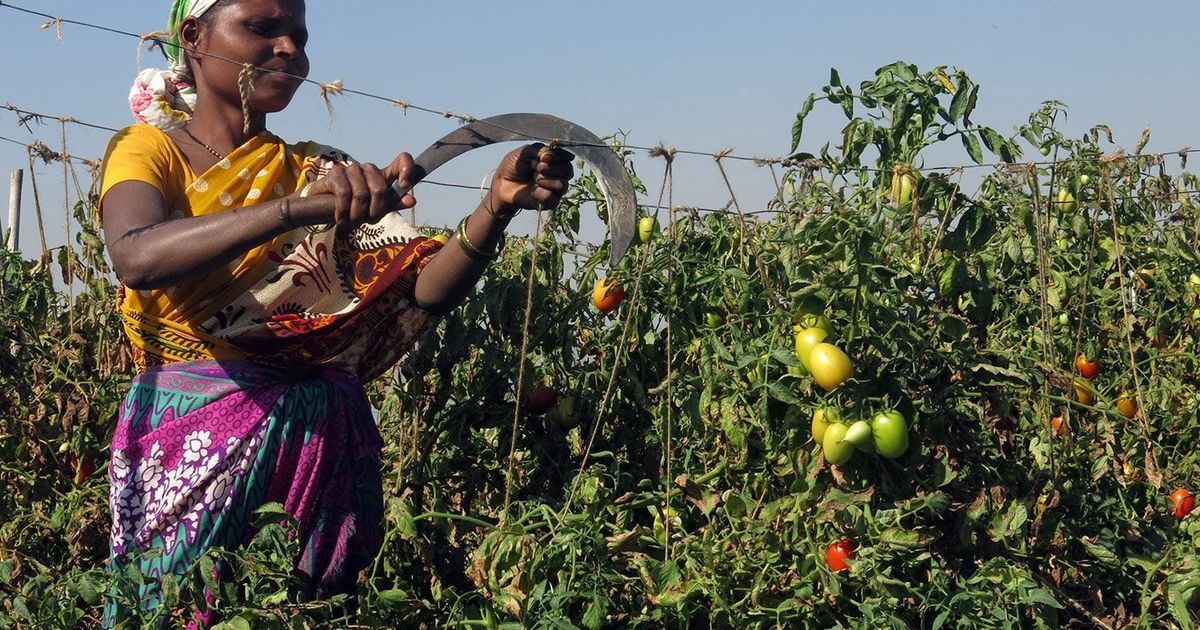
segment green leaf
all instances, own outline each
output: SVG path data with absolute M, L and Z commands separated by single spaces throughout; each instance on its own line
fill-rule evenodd
M 928 546 L 937 539 L 937 535 L 932 528 L 906 529 L 895 527 L 890 527 L 879 533 L 879 542 L 892 546 L 911 549 Z
M 816 94 L 810 94 L 797 114 L 792 127 L 792 144 L 789 153 L 795 153 L 799 146 L 803 130 L 805 118 L 812 110 L 814 106 L 816 98 Z
M 592 599 L 587 607 L 581 620 L 582 625 L 589 630 L 595 630 L 600 628 L 604 625 L 606 605 L 605 604 L 607 600 L 597 596 Z
M 972 160 L 977 164 L 983 164 L 983 154 L 978 137 L 968 132 L 961 135 L 962 142 Z
M 243 616 L 239 616 L 233 618 L 226 622 L 220 623 L 213 627 L 213 630 L 251 630 L 252 627 L 249 621 Z
M 842 84 L 840 78 L 839 74 L 836 68 L 830 68 L 830 78 L 829 82 L 831 86 L 836 87 L 841 87 Z
M 976 85 L 971 90 L 971 94 L 965 107 L 962 115 L 963 121 L 968 121 L 975 108 L 977 103 L 980 86 Z
M 795 395 L 787 382 L 777 382 L 770 383 L 768 390 L 771 397 L 786 404 L 793 405 L 801 405 L 805 402 Z
M 256 517 L 254 523 L 254 528 L 261 528 L 271 525 L 282 523 L 294 523 L 294 518 L 284 509 L 283 505 L 277 502 L 265 503 L 254 511 Z
M 952 100 L 949 109 L 950 123 L 956 123 L 963 118 L 966 111 L 969 100 L 969 90 L 964 88 L 967 80 L 965 76 L 960 79 L 959 88 Z
M 407 593 L 401 589 L 391 589 L 378 592 L 379 605 L 386 610 L 400 610 L 409 598 Z
M 1118 569 L 1121 565 L 1120 558 L 1107 546 L 1092 541 L 1082 536 L 1079 540 L 1087 552 L 1102 566 L 1107 569 Z

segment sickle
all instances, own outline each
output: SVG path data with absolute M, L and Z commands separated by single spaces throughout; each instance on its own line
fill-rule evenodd
M 546 114 L 526 113 L 510 113 L 473 121 L 448 134 L 430 146 L 415 158 L 415 171 L 409 180 L 415 185 L 443 164 L 473 149 L 501 142 L 516 141 L 552 143 L 565 147 L 588 163 L 598 175 L 598 184 L 608 204 L 608 225 L 611 244 L 610 265 L 615 266 L 629 248 L 636 230 L 636 199 L 632 181 L 622 159 L 605 143 L 593 133 L 567 120 Z M 409 192 L 397 184 L 392 187 L 402 196 Z

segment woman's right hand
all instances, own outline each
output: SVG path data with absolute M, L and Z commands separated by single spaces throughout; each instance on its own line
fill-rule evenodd
M 399 200 L 391 185 L 403 170 L 396 167 L 405 161 L 402 157 L 408 157 L 407 162 L 411 165 L 412 157 L 404 153 L 385 171 L 371 163 L 336 165 L 322 178 L 313 183 L 308 196 L 329 195 L 334 199 L 326 221 L 349 227 L 378 223 L 387 213 L 414 207 L 417 201 L 410 193 Z

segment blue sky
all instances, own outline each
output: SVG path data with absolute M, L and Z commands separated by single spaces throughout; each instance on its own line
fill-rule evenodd
M 481 116 L 512 111 L 542 111 L 573 120 L 602 135 L 627 130 L 631 143 L 710 151 L 732 147 L 738 155 L 777 156 L 789 150 L 791 119 L 806 95 L 827 82 L 831 66 L 850 84 L 869 78 L 876 67 L 901 58 L 925 68 L 943 64 L 965 69 L 983 87 L 975 121 L 1008 132 L 1044 100 L 1061 99 L 1071 107 L 1065 129 L 1077 135 L 1099 121 L 1112 126 L 1118 144 L 1132 145 L 1146 125 L 1153 128 L 1150 150 L 1166 151 L 1200 144 L 1194 112 L 1200 96 L 1200 77 L 1194 69 L 1193 27 L 1200 19 L 1200 3 L 1189 1 L 879 1 L 855 2 L 717 1 L 471 2 L 455 1 L 311 0 L 309 6 L 311 77 L 426 106 Z M 61 44 L 39 19 L 0 7 L 0 102 L 111 126 L 130 122 L 125 97 L 138 65 L 135 40 L 64 24 Z M 455 126 L 450 120 L 352 96 L 337 97 L 331 120 L 314 86 L 305 86 L 290 109 L 269 121 L 273 131 L 288 139 L 315 139 L 344 148 L 359 159 L 386 162 L 402 149 L 415 153 Z M 141 33 L 164 28 L 168 3 L 163 0 L 10 0 L 14 5 Z M 676 163 L 676 203 L 714 207 L 729 199 L 711 158 L 681 156 Z M 422 223 L 453 225 L 475 202 L 478 192 L 419 187 L 419 217 Z M 769 172 L 748 164 L 728 164 L 737 196 L 747 210 L 761 206 L 773 191 Z M 495 148 L 446 165 L 433 179 L 477 186 L 504 151 Z M 38 166 L 51 246 L 62 243 L 61 197 L 61 166 Z M 0 111 L 0 136 L 58 146 L 58 126 L 17 127 L 15 115 Z M 109 134 L 71 126 L 68 145 L 76 156 L 100 157 Z M 837 139 L 844 117 L 817 115 L 805 130 L 807 149 Z M 0 170 L 28 169 L 24 149 L 0 141 Z M 27 182 L 21 249 L 35 253 L 37 240 Z M 636 166 L 655 196 L 661 180 L 662 163 L 639 155 Z M 518 233 L 532 229 L 528 215 L 512 227 Z M 142 66 L 161 63 L 160 54 L 145 53 Z

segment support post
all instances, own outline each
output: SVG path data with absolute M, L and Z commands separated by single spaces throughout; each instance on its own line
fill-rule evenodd
M 7 245 L 8 249 L 19 252 L 20 210 L 21 204 L 23 177 L 23 169 L 18 169 L 11 174 L 10 181 L 10 188 L 8 222 L 9 230 Z

